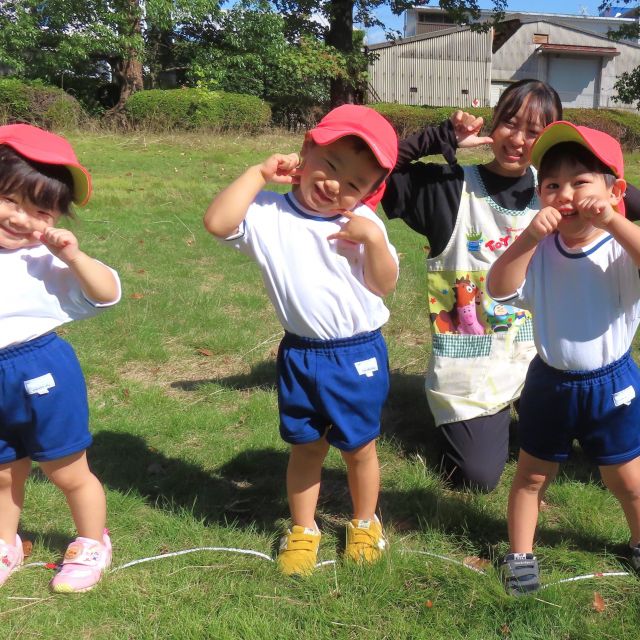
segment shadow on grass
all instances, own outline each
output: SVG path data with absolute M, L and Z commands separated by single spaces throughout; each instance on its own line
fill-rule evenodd
M 276 386 L 276 364 L 275 360 L 266 360 L 254 366 L 248 374 L 240 374 L 219 378 L 195 380 L 181 380 L 171 383 L 171 387 L 184 391 L 193 392 L 197 391 L 210 384 L 217 384 L 226 388 L 237 390 L 249 390 L 258 388 L 275 390 Z
M 109 488 L 123 492 L 134 490 L 150 504 L 177 511 L 186 510 L 207 523 L 229 524 L 273 533 L 289 515 L 286 497 L 285 477 L 288 453 L 273 449 L 246 450 L 211 473 L 181 459 L 168 457 L 148 446 L 144 439 L 127 433 L 103 431 L 97 434 L 89 453 L 92 465 L 98 476 Z M 386 523 L 400 531 L 438 530 L 450 535 L 463 537 L 491 557 L 493 546 L 507 540 L 506 518 L 491 517 L 484 505 L 492 496 L 474 496 L 468 492 L 448 490 L 443 482 L 433 488 L 398 491 L 383 488 L 380 497 L 380 507 Z M 383 413 L 381 437 L 391 440 L 402 455 L 420 454 L 435 475 L 440 471 L 441 431 L 435 427 L 425 396 L 423 375 L 392 372 L 389 397 Z M 344 469 L 324 468 L 317 520 L 324 525 L 332 526 L 347 519 L 352 511 Z M 237 390 L 275 387 L 276 362 L 267 359 L 253 367 L 250 373 L 216 379 L 177 381 L 170 386 L 196 394 L 203 386 L 214 384 Z M 549 545 L 569 540 L 578 547 L 598 551 L 606 545 L 607 541 L 583 536 L 578 533 L 541 529 L 536 538 Z M 570 462 L 562 467 L 562 475 L 569 479 L 590 483 L 598 470 L 588 464 L 578 450 Z M 518 447 L 513 424 L 509 459 L 516 460 Z
M 282 520 L 288 518 L 285 484 L 287 453 L 271 449 L 250 450 L 241 453 L 213 473 L 206 472 L 196 465 L 163 454 L 149 447 L 142 438 L 130 434 L 106 431 L 98 433 L 89 452 L 92 467 L 106 487 L 124 493 L 130 491 L 138 493 L 152 506 L 179 513 L 185 510 L 206 522 L 254 529 L 270 535 L 280 530 Z M 488 514 L 483 502 L 490 497 L 452 491 L 436 487 L 405 490 L 383 489 L 380 495 L 380 508 L 387 526 L 401 532 L 435 530 L 468 540 L 487 557 L 493 557 L 495 545 L 507 541 L 506 519 Z M 318 519 L 323 528 L 341 528 L 351 512 L 345 469 L 324 468 L 318 508 Z M 600 551 L 611 541 L 583 537 L 579 533 L 541 530 L 537 538 L 549 546 L 569 540 L 579 548 Z M 70 540 L 51 533 L 45 541 L 52 548 L 63 549 Z
M 103 431 L 95 435 L 93 445 L 88 451 L 91 467 L 107 488 L 124 493 L 130 491 L 138 493 L 151 505 L 175 511 L 187 510 L 206 523 L 231 524 L 271 533 L 289 516 L 285 482 L 288 453 L 270 448 L 243 451 L 213 472 L 208 472 L 196 465 L 177 458 L 169 457 L 147 445 L 144 439 L 127 433 Z M 322 489 L 319 501 L 319 510 L 329 510 L 348 513 L 350 509 L 346 473 L 340 469 L 324 468 L 322 478 Z

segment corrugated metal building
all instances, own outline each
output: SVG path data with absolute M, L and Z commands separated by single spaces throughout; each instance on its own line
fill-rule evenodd
M 495 104 L 502 90 L 512 81 L 527 77 L 535 77 L 549 82 L 559 94 L 564 106 L 590 108 L 607 107 L 622 108 L 626 106 L 612 100 L 616 92 L 613 87 L 616 80 L 622 73 L 631 71 L 640 64 L 640 46 L 627 42 L 616 42 L 580 29 L 557 25 L 547 21 L 523 23 L 493 55 L 492 72 L 493 91 L 490 104 Z
M 483 33 L 471 31 L 469 27 L 440 30 L 369 47 L 378 57 L 369 65 L 370 83 L 369 99 L 373 102 L 379 101 L 421 105 L 470 107 L 495 105 L 502 91 L 512 81 L 527 77 L 547 81 L 557 90 L 565 107 L 626 107 L 612 99 L 616 92 L 613 87 L 618 76 L 640 65 L 640 45 L 628 42 L 615 42 L 595 33 L 543 20 L 525 22 L 511 21 L 494 37 L 494 31 Z
M 476 33 L 467 28 L 453 28 L 388 43 L 370 46 L 369 50 L 378 57 L 369 67 L 371 101 L 394 102 L 405 104 L 441 106 L 458 105 L 462 107 L 476 105 L 475 99 L 484 105 L 490 93 L 491 69 L 491 33 Z

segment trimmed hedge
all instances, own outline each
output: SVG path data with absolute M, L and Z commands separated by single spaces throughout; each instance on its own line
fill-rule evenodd
M 563 118 L 573 123 L 601 130 L 619 140 L 624 149 L 630 151 L 640 148 L 640 116 L 630 111 L 610 109 L 585 109 L 569 108 L 564 110 Z M 401 139 L 423 129 L 426 125 L 437 125 L 450 117 L 457 107 L 447 107 L 411 106 L 387 103 L 378 103 L 369 105 L 387 118 L 392 124 Z M 488 108 L 469 109 L 470 113 L 484 118 L 486 131 L 490 129 L 492 120 L 492 110 Z
M 48 129 L 71 128 L 78 126 L 85 116 L 84 112 L 79 102 L 73 97 L 61 89 L 44 85 L 38 82 L 25 82 L 12 78 L 0 79 L 0 122 L 25 122 Z
M 156 130 L 212 128 L 219 129 L 238 129 L 254 131 L 267 127 L 271 119 L 271 110 L 268 104 L 254 96 L 222 92 L 214 92 L 198 88 L 183 88 L 170 90 L 145 90 L 133 94 L 125 104 L 125 109 L 128 120 L 134 127 L 142 127 Z

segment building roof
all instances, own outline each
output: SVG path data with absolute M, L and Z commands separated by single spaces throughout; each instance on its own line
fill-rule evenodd
M 594 54 L 599 56 L 612 57 L 620 55 L 620 52 L 614 47 L 585 46 L 581 45 L 559 44 L 545 43 L 539 46 L 537 50 L 547 54 L 556 53 L 568 53 L 580 55 L 588 55 L 593 56 Z
M 372 50 L 406 44 L 427 39 L 439 37 L 470 30 L 470 26 L 455 26 L 450 28 L 438 30 L 403 38 L 399 38 L 375 44 L 367 45 L 367 50 Z

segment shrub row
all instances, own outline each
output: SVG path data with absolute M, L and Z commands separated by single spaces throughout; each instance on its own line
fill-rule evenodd
M 214 92 L 197 88 L 190 89 L 184 88 L 171 90 L 149 90 L 137 92 L 130 97 L 125 106 L 127 117 L 133 126 L 162 130 L 171 129 L 194 129 L 203 128 L 257 130 L 264 128 L 271 123 L 271 109 L 265 102 L 254 96 L 222 92 Z
M 46 128 L 69 128 L 78 126 L 83 119 L 84 113 L 80 103 L 73 97 L 61 89 L 45 85 L 38 82 L 25 82 L 10 78 L 0 79 L 0 122 L 26 122 Z
M 575 124 L 590 127 L 604 131 L 619 140 L 625 150 L 634 150 L 640 148 L 640 116 L 632 112 L 612 109 L 583 109 L 569 108 L 564 110 L 563 118 Z M 428 125 L 437 125 L 449 117 L 455 111 L 457 107 L 445 107 L 413 106 L 385 103 L 370 104 L 391 122 L 401 138 L 421 130 Z M 469 109 L 470 113 L 484 118 L 486 131 L 490 130 L 492 119 L 492 110 L 488 108 Z

